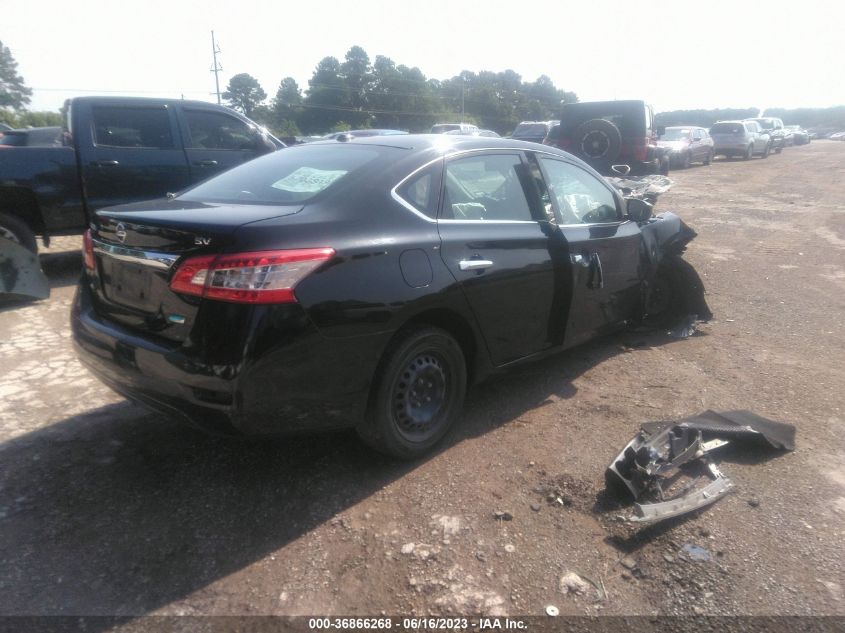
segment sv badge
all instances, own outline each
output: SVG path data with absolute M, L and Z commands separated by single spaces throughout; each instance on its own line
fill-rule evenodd
M 211 242 L 211 238 L 207 237 L 195 236 L 194 241 L 194 245 L 202 246 L 206 246 L 210 244 Z

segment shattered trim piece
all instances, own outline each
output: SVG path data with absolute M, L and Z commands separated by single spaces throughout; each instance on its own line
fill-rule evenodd
M 628 521 L 638 523 L 656 522 L 689 513 L 714 503 L 733 489 L 734 483 L 720 472 L 715 465 L 710 464 L 709 468 L 714 477 L 713 481 L 703 488 L 694 491 L 679 498 L 664 502 L 644 504 L 636 503 L 634 507 L 634 514 L 628 517 Z

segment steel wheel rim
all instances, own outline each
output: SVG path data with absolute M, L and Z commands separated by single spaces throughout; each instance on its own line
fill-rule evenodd
M 411 441 L 423 441 L 435 434 L 444 418 L 442 414 L 447 407 L 448 393 L 447 385 L 449 376 L 446 363 L 440 355 L 428 352 L 421 352 L 406 363 L 394 383 L 391 396 L 391 410 L 394 424 L 401 435 Z

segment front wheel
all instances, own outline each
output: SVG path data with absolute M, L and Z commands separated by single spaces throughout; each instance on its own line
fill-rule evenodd
M 691 156 L 689 152 L 686 152 L 683 157 L 682 160 L 681 164 L 681 168 L 686 169 L 690 167 L 691 160 Z
M 763 160 L 764 159 L 768 157 L 771 151 L 771 144 L 767 144 L 762 155 Z
M 753 156 L 753 145 L 749 145 L 744 156 L 744 160 L 750 160 Z
M 712 162 L 714 157 L 714 153 L 713 151 L 709 151 L 706 156 L 703 163 L 705 165 L 710 165 Z
M 668 176 L 670 169 L 670 160 L 668 156 L 664 156 L 658 160 L 658 174 L 664 176 Z
M 460 345 L 448 332 L 434 327 L 421 327 L 408 330 L 388 347 L 377 374 L 366 418 L 358 428 L 359 435 L 366 443 L 382 453 L 402 459 L 415 459 L 430 451 L 452 428 L 460 414 L 466 390 L 467 377 L 466 362 Z
M 28 250 L 37 254 L 37 243 L 35 235 L 24 222 L 16 217 L 6 214 L 0 213 L 0 238 L 8 239 L 19 244 Z

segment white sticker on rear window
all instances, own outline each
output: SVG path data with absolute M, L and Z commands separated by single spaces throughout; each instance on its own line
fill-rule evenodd
M 309 167 L 300 167 L 284 178 L 273 183 L 271 187 L 281 190 L 296 193 L 316 193 L 325 189 L 348 172 L 343 170 L 322 170 Z

